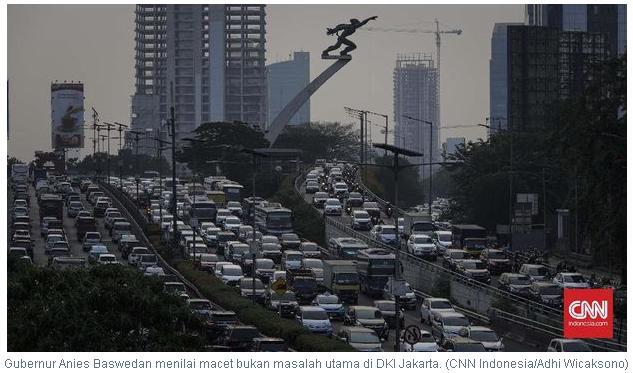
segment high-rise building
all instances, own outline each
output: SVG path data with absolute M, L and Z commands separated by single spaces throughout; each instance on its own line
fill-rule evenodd
M 444 159 L 449 156 L 455 154 L 458 148 L 460 147 L 464 147 L 465 145 L 465 138 L 463 137 L 448 137 L 450 138 L 446 138 L 446 140 L 442 145 L 443 149 L 442 154 L 442 156 Z
M 170 107 L 175 105 L 175 115 L 178 137 L 186 137 L 204 121 L 239 121 L 263 128 L 266 120 L 265 33 L 265 5 L 158 5 L 144 4 L 136 5 L 135 16 L 135 93 L 132 97 L 131 123 L 133 129 L 143 131 L 149 129 L 158 130 L 170 117 Z
M 552 27 L 562 31 L 578 31 L 603 34 L 609 50 L 612 56 L 624 54 L 626 50 L 626 4 L 571 4 L 567 5 L 555 4 L 527 4 L 525 10 L 525 25 Z
M 507 85 L 508 77 L 507 29 L 508 25 L 521 25 L 518 23 L 495 23 L 491 40 L 491 57 L 489 61 L 490 78 L 490 105 L 489 118 L 490 132 L 493 133 L 500 129 L 502 130 L 507 129 L 507 105 L 508 89 Z
M 394 142 L 397 146 L 423 153 L 425 162 L 430 162 L 431 148 L 434 161 L 440 158 L 438 142 L 439 136 L 439 94 L 437 85 L 438 71 L 431 56 L 423 54 L 403 54 L 397 56 L 396 65 L 393 75 L 394 87 L 394 119 L 395 123 L 394 136 Z M 432 122 L 433 126 L 414 120 L 403 118 L 407 116 L 424 121 Z M 424 172 L 428 172 L 427 167 L 419 167 L 420 173 L 424 178 Z M 419 158 L 413 161 L 419 163 Z
M 268 119 L 267 123 L 272 123 L 279 113 L 295 96 L 298 93 L 310 83 L 310 56 L 309 52 L 294 52 L 293 59 L 270 64 L 267 66 L 268 108 Z M 310 122 L 310 104 L 309 99 L 290 120 L 289 125 L 296 125 Z

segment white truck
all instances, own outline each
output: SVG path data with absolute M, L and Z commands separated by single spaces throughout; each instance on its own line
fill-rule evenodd
M 405 237 L 407 237 L 413 234 L 424 234 L 430 236 L 436 230 L 430 215 L 428 213 L 418 212 L 410 212 L 402 216 L 404 223 L 404 230 L 403 230 Z
M 343 301 L 350 304 L 356 304 L 358 300 L 358 295 L 360 290 L 358 274 L 356 268 L 356 262 L 351 260 L 323 260 L 323 286 L 329 290 L 332 294 L 335 294 Z

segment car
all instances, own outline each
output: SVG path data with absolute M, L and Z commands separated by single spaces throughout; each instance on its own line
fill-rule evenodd
M 359 230 L 370 230 L 372 226 L 371 221 L 371 217 L 367 211 L 361 209 L 357 209 L 352 211 L 351 216 L 351 225 L 352 229 Z
M 268 243 L 275 244 L 280 244 L 279 238 L 273 235 L 264 235 L 261 237 L 260 244 L 261 245 Z
M 232 262 L 220 261 L 221 262 L 216 262 L 215 265 L 214 272 L 212 273 L 216 278 L 220 279 L 221 275 L 221 270 L 222 266 L 231 264 L 230 265 L 234 264 Z
M 340 200 L 336 198 L 327 198 L 325 202 L 324 203 L 324 211 L 325 215 L 332 215 L 341 216 L 342 214 L 342 206 Z
M 187 300 L 187 304 L 191 311 L 196 314 L 200 316 L 206 317 L 210 315 L 215 309 L 209 300 L 201 298 L 191 298 Z
M 297 250 L 300 248 L 301 240 L 297 234 L 293 233 L 286 233 L 281 235 L 280 241 L 281 247 L 282 245 L 282 250 Z
M 241 206 L 240 202 L 236 201 L 228 201 L 226 205 L 226 209 L 228 209 L 231 213 L 237 217 L 238 217 L 242 216 L 243 212 L 242 206 Z
M 141 255 L 151 254 L 151 252 L 148 248 L 140 246 L 136 246 L 131 249 L 129 254 L 127 258 L 128 264 L 132 265 L 133 266 L 137 266 L 137 263 Z
M 313 206 L 319 208 L 323 208 L 324 205 L 329 196 L 326 192 L 315 192 L 313 196 L 313 203 L 312 201 Z
M 502 250 L 486 248 L 481 253 L 479 258 L 488 268 L 491 274 L 499 274 L 505 272 L 511 271 L 511 264 L 509 259 L 506 253 Z
M 13 218 L 20 217 L 27 217 L 29 216 L 29 212 L 28 208 L 24 207 L 14 207 L 12 212 L 12 216 Z
M 270 259 L 276 264 L 280 264 L 281 262 L 282 253 L 281 249 L 281 245 L 277 243 L 265 243 L 261 245 L 260 250 L 262 257 Z
M 207 253 L 201 253 L 197 254 L 195 260 L 193 264 L 201 270 L 213 273 L 215 268 L 215 264 L 220 261 L 220 260 L 217 254 Z
M 396 229 L 394 225 L 385 225 L 379 224 L 373 226 L 370 231 L 370 235 L 376 240 L 389 245 L 391 244 L 395 244 L 397 237 L 396 233 Z
M 225 219 L 230 216 L 233 216 L 230 210 L 228 209 L 218 209 L 216 215 L 216 219 L 215 224 L 219 226 L 220 225 L 223 223 L 224 219 Z
M 371 217 L 374 218 L 379 219 L 381 215 L 381 211 L 379 206 L 377 202 L 371 201 L 365 201 L 362 206 L 362 209 L 368 212 Z
M 436 246 L 439 255 L 443 255 L 446 249 L 450 249 L 452 246 L 452 232 L 450 231 L 438 230 L 433 232 L 431 237 Z
M 323 308 L 316 306 L 301 306 L 295 317 L 299 323 L 315 334 L 320 334 L 330 337 L 334 331 L 327 312 Z
M 101 254 L 105 254 L 110 253 L 105 245 L 99 244 L 101 245 L 93 245 L 90 250 L 88 256 L 88 261 L 91 263 L 96 263 L 96 262 Z
M 271 290 L 267 294 L 265 304 L 266 308 L 272 311 L 277 312 L 281 317 L 288 318 L 296 317 L 295 316 L 299 308 L 299 305 L 295 293 L 292 291 L 287 291 L 283 293 L 279 294 Z
M 231 261 L 236 264 L 241 263 L 246 256 L 249 256 L 250 246 L 246 244 L 239 241 L 229 241 L 228 244 L 227 249 L 224 256 L 226 259 Z
M 235 216 L 229 216 L 225 218 L 224 218 L 222 222 L 222 226 L 225 231 L 233 231 L 236 235 L 242 223 L 241 222 L 239 218 Z
M 444 254 L 442 260 L 442 266 L 456 272 L 459 262 L 470 257 L 464 250 L 454 249 L 447 249 Z
M 282 268 L 286 270 L 291 269 L 297 269 L 301 268 L 301 264 L 303 259 L 303 254 L 299 251 L 289 250 L 283 252 L 282 257 Z
M 85 208 L 84 207 L 81 201 L 73 201 L 68 205 L 67 212 L 67 216 L 73 218 L 77 216 L 79 212 L 83 210 Z
M 104 225 L 106 229 L 110 229 L 113 225 L 114 219 L 119 218 L 123 218 L 123 217 L 120 211 L 116 210 L 113 211 L 107 212 L 106 212 L 104 216 Z
M 529 276 L 523 274 L 515 273 L 503 272 L 499 277 L 497 282 L 499 289 L 518 295 L 522 296 L 526 296 L 529 292 L 530 287 L 532 282 Z
M 279 270 L 274 272 L 272 277 L 271 280 L 273 282 L 277 281 L 277 280 L 281 279 L 285 280 L 286 278 L 287 272 L 285 271 L 279 271 Z
M 416 343 L 412 345 L 407 342 L 404 337 L 405 332 L 403 329 L 401 333 L 400 344 L 400 352 L 439 352 L 439 347 L 436 342 L 431 333 L 425 330 L 421 330 L 419 339 Z
M 98 232 L 86 232 L 83 237 L 82 242 L 82 247 L 83 251 L 89 251 L 92 246 L 98 244 L 100 244 L 102 240 L 101 234 Z
M 338 331 L 337 336 L 338 339 L 348 344 L 358 351 L 365 352 L 382 352 L 381 340 L 375 331 L 368 328 L 356 326 L 344 326 Z
M 30 233 L 29 230 L 19 229 L 20 230 L 15 230 L 13 234 L 13 240 L 26 240 L 30 241 L 31 239 Z
M 387 323 L 390 328 L 395 328 L 396 324 L 396 305 L 395 301 L 389 300 L 377 300 L 373 302 L 373 306 L 380 310 L 384 319 Z M 400 328 L 404 328 L 404 310 L 402 309 L 399 313 L 400 324 Z
M 437 248 L 430 237 L 428 235 L 418 234 L 412 234 L 407 241 L 407 251 L 415 256 L 433 261 L 437 260 Z
M 236 265 L 231 263 L 231 264 L 221 266 L 220 271 L 220 278 L 223 283 L 230 286 L 234 286 L 244 277 L 242 269 L 239 265 Z
M 547 350 L 549 352 L 592 352 L 589 346 L 585 341 L 578 339 L 571 339 L 555 338 L 550 341 Z
M 306 194 L 313 194 L 317 192 L 319 192 L 320 188 L 319 183 L 316 181 L 307 181 L 306 184 L 305 190 Z
M 459 336 L 473 340 L 481 343 L 484 347 L 486 351 L 497 352 L 505 351 L 505 347 L 503 343 L 503 339 L 498 336 L 495 331 L 487 327 L 481 326 L 468 326 L 463 328 L 458 332 Z
M 8 257 L 20 258 L 25 257 L 25 256 L 30 258 L 27 248 L 21 247 L 10 247 L 8 251 Z
M 134 247 L 143 246 L 134 234 L 126 234 L 121 236 L 117 246 L 118 250 L 121 252 L 121 256 L 125 259 L 127 259 L 132 248 Z
M 41 237 L 46 237 L 48 233 L 49 224 L 52 222 L 58 222 L 60 221 L 55 217 L 50 217 L 46 216 L 42 218 L 42 219 L 40 227 Z
M 344 319 L 344 325 L 355 326 L 362 326 L 374 330 L 381 339 L 388 339 L 389 330 L 389 326 L 382 316 L 382 312 L 376 307 L 364 306 L 350 306 L 347 310 Z
M 269 258 L 256 258 L 255 263 L 255 267 L 256 275 L 263 283 L 268 284 L 275 271 L 275 264 L 273 260 Z
M 288 347 L 287 342 L 280 338 L 261 337 L 253 338 L 253 345 L 251 351 L 256 352 L 288 352 Z
M 399 297 L 399 303 L 403 308 L 411 310 L 415 310 L 418 304 L 418 300 L 413 289 L 411 287 L 409 283 L 405 283 L 405 293 Z M 395 297 L 391 291 L 387 287 L 383 292 L 383 296 L 385 300 L 395 301 Z
M 237 231 L 237 233 L 238 239 L 242 241 L 243 242 L 248 242 L 253 239 L 253 233 L 254 229 L 251 225 L 247 225 L 241 224 Z M 246 240 L 250 238 L 250 240 Z
M 106 209 L 110 207 L 109 203 L 105 201 L 100 201 L 95 204 L 93 209 L 93 213 L 95 217 L 104 217 L 105 211 Z
M 158 276 L 158 277 L 166 275 L 164 270 L 162 267 L 156 266 L 152 266 L 154 267 L 148 267 L 145 269 L 144 276 L 152 277 L 154 276 Z
M 113 265 L 120 264 L 117 260 L 115 255 L 106 253 L 105 254 L 101 254 L 99 255 L 97 260 L 96 261 L 97 264 L 104 265 Z
M 28 208 L 28 204 L 27 200 L 23 199 L 15 199 L 13 203 L 14 207 L 21 207 Z
M 343 321 L 345 314 L 345 308 L 337 295 L 328 293 L 324 293 L 316 296 L 312 303 L 312 305 L 320 307 L 327 312 L 328 316 L 331 320 L 336 320 Z
M 217 227 L 206 227 L 202 233 L 201 235 L 205 243 L 210 247 L 215 248 L 217 245 L 217 234 L 221 232 L 221 229 Z
M 144 272 L 147 267 L 153 267 L 158 266 L 158 260 L 157 255 L 151 253 L 149 254 L 142 254 L 138 255 L 138 257 L 136 261 L 136 267 L 143 272 Z
M 456 312 L 453 306 L 449 300 L 445 298 L 436 298 L 431 297 L 423 299 L 420 309 L 420 319 L 422 324 L 426 323 L 431 326 L 433 318 L 436 313 L 447 312 Z
M 563 292 L 562 288 L 555 284 L 551 282 L 541 281 L 534 281 L 530 286 L 528 290 L 528 297 L 533 300 L 541 303 L 551 307 L 560 307 L 562 304 L 562 298 Z
M 530 277 L 532 281 L 542 281 L 547 279 L 551 276 L 548 270 L 545 266 L 538 264 L 524 264 L 519 268 L 519 273 L 526 275 Z
M 125 235 L 132 235 L 132 227 L 130 223 L 126 221 L 124 222 L 115 222 L 112 229 L 112 234 L 111 234 L 113 242 L 118 242 L 124 234 Z
M 163 290 L 165 293 L 175 295 L 184 298 L 187 294 L 185 285 L 181 282 L 177 281 L 168 281 L 163 284 Z
M 262 336 L 254 326 L 242 325 L 230 325 L 225 328 L 224 335 L 218 341 L 220 345 L 225 346 L 231 351 L 249 351 L 253 348 L 254 339 Z
M 77 225 L 77 224 L 81 218 L 88 218 L 92 217 L 92 213 L 90 211 L 86 210 L 80 210 L 75 217 L 75 225 Z
M 431 330 L 434 337 L 441 342 L 442 344 L 447 337 L 457 336 L 459 331 L 464 327 L 470 326 L 470 322 L 464 314 L 454 311 L 445 311 L 443 312 L 437 312 L 433 314 L 431 325 Z
M 577 289 L 585 289 L 590 287 L 588 282 L 581 273 L 567 272 L 563 272 L 556 274 L 552 282 L 562 288 Z
M 346 208 L 360 208 L 362 205 L 364 201 L 362 194 L 358 192 L 349 192 L 349 194 L 345 202 Z
M 344 182 L 336 182 L 332 187 L 333 191 L 333 195 L 337 198 L 345 198 L 348 196 L 349 192 L 347 184 Z
M 442 346 L 442 350 L 449 352 L 485 352 L 486 350 L 484 346 L 481 342 L 473 340 L 459 336 L 452 336 L 443 341 Z
M 457 271 L 462 274 L 476 281 L 477 281 L 489 284 L 491 281 L 491 277 L 486 265 L 482 261 L 478 259 L 466 259 L 460 261 L 457 265 Z
M 266 297 L 266 291 L 265 287 L 263 283 L 259 278 L 247 277 L 242 277 L 239 281 L 238 285 L 240 292 L 240 296 L 253 300 L 257 303 L 264 304 Z
M 315 277 L 317 283 L 322 284 L 324 279 L 323 276 L 323 262 L 321 259 L 313 258 L 306 258 L 304 257 L 301 261 L 300 269 L 307 269 L 311 270 Z
M 299 249 L 303 254 L 304 258 L 313 258 L 320 259 L 322 255 L 319 247 L 316 243 L 308 241 L 303 241 L 305 242 L 301 242 Z

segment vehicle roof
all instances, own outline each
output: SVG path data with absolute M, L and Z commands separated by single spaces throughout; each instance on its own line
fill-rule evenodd
M 438 317 L 446 318 L 453 317 L 458 317 L 465 318 L 467 317 L 463 314 L 459 312 L 455 311 L 445 311 L 447 312 L 442 312 L 437 314 Z
M 341 329 L 344 330 L 346 330 L 351 333 L 368 333 L 375 334 L 375 332 L 371 329 L 365 327 L 355 326 L 345 326 Z
M 361 310 L 378 310 L 378 308 L 377 307 L 369 306 L 362 306 L 356 305 L 354 306 L 350 306 L 350 309 Z
M 300 309 L 302 312 L 305 311 L 318 311 L 325 312 L 325 311 L 322 307 L 316 306 L 301 306 Z
M 483 326 L 473 325 L 474 326 L 469 326 L 470 331 L 493 331 L 491 328 Z

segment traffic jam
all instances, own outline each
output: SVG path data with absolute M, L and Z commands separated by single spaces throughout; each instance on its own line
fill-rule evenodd
M 111 178 L 109 188 L 120 190 L 138 211 L 131 213 L 99 183 L 89 178 L 47 175 L 44 170 L 35 170 L 32 180 L 14 178 L 11 185 L 10 211 L 11 237 L 8 255 L 34 265 L 49 266 L 61 270 L 97 265 L 123 265 L 135 268 L 144 275 L 163 281 L 164 291 L 179 296 L 197 314 L 207 322 L 209 343 L 216 350 L 245 351 L 288 351 L 287 343 L 281 339 L 264 337 L 255 327 L 241 324 L 234 312 L 225 310 L 203 298 L 177 277 L 174 269 L 166 268 L 157 252 L 143 242 L 136 227 L 151 223 L 159 228 L 162 242 L 177 242 L 179 251 L 199 270 L 234 288 L 236 292 L 285 318 L 292 319 L 313 333 L 339 339 L 360 351 L 387 351 L 420 352 L 443 351 L 518 351 L 526 348 L 488 326 L 482 325 L 446 298 L 423 296 L 408 284 L 398 300 L 388 286 L 396 271 L 396 257 L 393 250 L 370 246 L 362 239 L 344 236 L 330 237 L 325 247 L 304 239 L 293 230 L 293 212 L 280 204 L 257 197 L 242 197 L 242 186 L 221 176 L 208 177 L 198 183 L 161 177 L 150 171 L 139 178 Z M 318 160 L 317 165 L 308 172 L 301 187 L 306 200 L 326 216 L 336 218 L 354 230 L 394 248 L 398 241 L 402 252 L 436 263 L 479 282 L 493 285 L 512 293 L 554 307 L 560 307 L 563 287 L 590 287 L 583 274 L 563 271 L 556 273 L 533 258 L 519 260 L 487 238 L 485 229 L 475 225 L 456 225 L 436 221 L 446 201 L 435 200 L 431 217 L 422 213 L 401 217 L 396 228 L 391 206 L 381 206 L 355 183 L 356 169 L 348 164 Z M 584 341 L 553 338 L 547 350 L 591 350 Z M 131 221 L 136 213 L 143 215 L 144 221 Z M 172 214 L 173 197 L 176 201 L 176 217 Z M 399 325 L 400 335 L 396 336 L 395 325 Z

